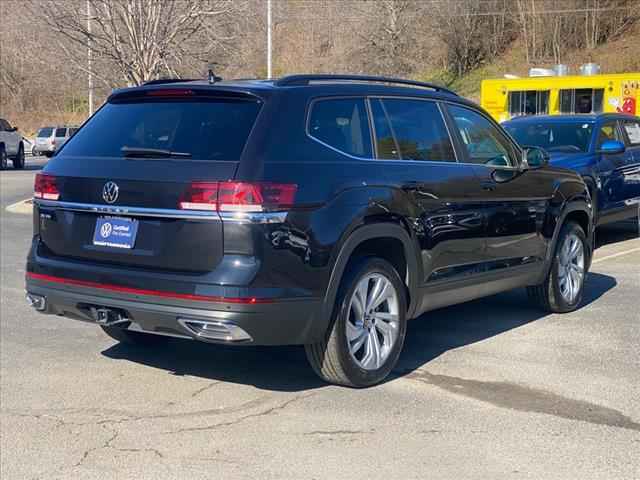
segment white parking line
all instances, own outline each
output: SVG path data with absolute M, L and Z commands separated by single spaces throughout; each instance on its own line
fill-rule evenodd
M 12 204 L 6 207 L 6 211 L 14 213 L 22 213 L 29 214 L 32 210 L 32 198 L 29 198 L 22 200 Z
M 599 263 L 608 260 L 640 251 L 640 247 L 636 247 L 638 248 L 634 248 L 621 252 L 620 252 L 613 254 L 594 260 L 592 263 L 593 264 Z

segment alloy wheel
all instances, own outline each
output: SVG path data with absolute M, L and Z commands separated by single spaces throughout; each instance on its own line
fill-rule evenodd
M 349 353 L 358 366 L 365 370 L 375 370 L 383 366 L 394 347 L 399 335 L 399 303 L 398 294 L 390 280 L 380 273 L 371 273 L 362 278 L 358 283 L 350 299 L 348 317 L 346 321 L 346 334 Z
M 564 300 L 570 304 L 574 303 L 580 292 L 584 278 L 584 259 L 585 259 L 583 242 L 575 233 L 571 233 L 566 237 L 562 246 L 557 255 L 558 265 L 558 279 L 560 292 Z

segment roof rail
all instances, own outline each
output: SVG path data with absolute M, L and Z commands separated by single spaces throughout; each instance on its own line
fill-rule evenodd
M 440 92 L 442 92 L 457 96 L 459 95 L 451 90 L 436 84 L 411 80 L 397 78 L 378 76 L 357 75 L 347 74 L 302 74 L 298 75 L 292 75 L 283 77 L 273 82 L 277 86 L 299 86 L 308 85 L 312 82 L 347 81 L 360 82 L 370 82 L 389 83 L 427 88 Z
M 194 79 L 172 78 L 166 78 L 162 79 L 157 79 L 148 81 L 142 84 L 145 86 L 150 85 L 162 84 L 171 83 L 175 83 L 188 82 L 195 81 Z

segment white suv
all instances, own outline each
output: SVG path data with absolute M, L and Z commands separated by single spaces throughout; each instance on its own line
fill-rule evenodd
M 13 127 L 4 119 L 0 119 L 0 169 L 6 169 L 8 166 L 8 161 L 11 157 L 14 168 L 19 169 L 23 168 L 25 164 L 25 158 L 24 145 L 21 134 L 18 134 L 17 127 Z

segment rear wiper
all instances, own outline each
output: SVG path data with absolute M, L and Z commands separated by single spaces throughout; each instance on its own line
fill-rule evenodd
M 176 157 L 185 158 L 189 158 L 193 155 L 187 152 L 179 152 L 171 151 L 166 149 L 146 148 L 142 148 L 123 146 L 121 149 L 121 151 L 125 157 L 139 158 L 156 157 L 169 158 Z

